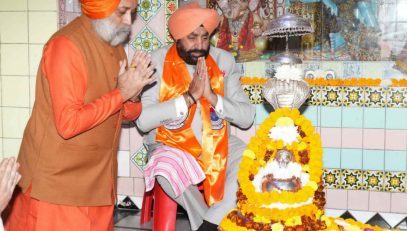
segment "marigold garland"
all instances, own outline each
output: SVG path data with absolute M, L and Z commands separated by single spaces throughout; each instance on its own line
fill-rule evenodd
M 247 206 L 260 207 L 260 205 L 275 203 L 294 204 L 304 202 L 312 198 L 317 188 L 316 185 L 320 182 L 322 174 L 322 149 L 319 135 L 315 133 L 315 129 L 312 125 L 310 121 L 300 114 L 299 109 L 293 109 L 284 108 L 276 110 L 268 116 L 257 131 L 256 136 L 251 139 L 248 145 L 247 152 L 251 152 L 255 155 L 243 155 L 238 176 L 238 180 L 243 193 L 247 198 Z M 300 142 L 303 150 L 304 145 L 309 154 L 309 161 L 308 166 L 309 168 L 310 182 L 315 182 L 306 185 L 296 192 L 283 191 L 281 192 L 276 191 L 266 192 L 256 192 L 253 184 L 250 179 L 250 175 L 256 175 L 261 167 L 265 166 L 264 157 L 267 151 L 277 152 L 276 150 L 284 148 L 292 152 L 297 159 L 298 157 L 298 149 Z M 277 119 L 283 116 L 291 118 L 305 135 L 301 140 L 285 147 L 282 141 L 273 141 L 268 137 L 268 133 L 271 128 L 275 126 Z M 247 211 L 241 211 L 244 213 Z
M 382 79 L 376 78 L 361 78 L 339 79 L 333 79 L 317 78 L 315 79 L 304 79 L 309 85 L 314 86 L 349 86 L 372 87 L 376 87 L 380 86 Z M 260 77 L 241 77 L 240 81 L 242 85 L 262 85 L 267 82 L 268 78 Z M 391 87 L 407 87 L 407 79 L 390 79 L 392 83 Z

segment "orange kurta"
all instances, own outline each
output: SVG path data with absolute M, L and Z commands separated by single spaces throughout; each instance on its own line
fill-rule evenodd
M 81 16 L 57 32 L 46 44 L 37 77 L 36 88 L 36 98 L 32 113 L 25 130 L 18 158 L 22 178 L 19 184 L 25 192 L 31 184 L 32 188 L 31 196 L 36 199 L 57 204 L 79 206 L 90 206 L 111 205 L 112 190 L 115 186 L 117 171 L 117 151 L 122 118 L 123 114 L 133 120 L 140 112 L 140 104 L 127 103 L 123 105 L 123 99 L 120 93 L 116 88 L 118 75 L 120 69 L 119 62 L 126 59 L 126 55 L 122 46 L 112 47 L 98 36 L 92 27 L 90 19 L 85 16 Z

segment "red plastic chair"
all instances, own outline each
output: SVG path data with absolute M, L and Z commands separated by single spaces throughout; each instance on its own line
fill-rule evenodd
M 155 185 L 153 190 L 149 192 L 145 192 L 143 198 L 141 214 L 140 220 L 140 224 L 148 223 L 151 219 L 151 212 L 153 199 L 154 199 L 153 222 L 153 231 L 175 231 L 176 224 L 177 204 L 174 200 L 167 195 L 162 188 L 159 183 L 155 182 Z

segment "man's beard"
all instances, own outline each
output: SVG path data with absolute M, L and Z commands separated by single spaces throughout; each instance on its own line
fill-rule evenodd
M 204 57 L 206 58 L 209 54 L 210 45 L 206 50 L 204 50 L 192 49 L 188 51 L 185 48 L 181 43 L 179 39 L 177 42 L 176 40 L 176 46 L 178 54 L 187 64 L 192 65 L 196 65 L 199 57 Z M 199 53 L 199 55 L 197 56 L 192 55 L 192 53 Z
M 112 19 L 109 16 L 108 18 L 102 19 L 93 20 L 92 23 L 93 27 L 98 35 L 105 41 L 109 43 L 110 43 L 111 46 L 116 46 L 120 44 L 122 44 L 128 41 L 131 30 L 131 28 L 129 25 L 125 25 L 120 27 L 114 23 Z

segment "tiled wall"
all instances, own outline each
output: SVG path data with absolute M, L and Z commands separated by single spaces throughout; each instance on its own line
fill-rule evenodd
M 390 227 L 394 227 L 407 217 L 406 175 L 407 171 L 407 87 L 392 87 L 388 88 L 378 87 L 313 86 L 311 90 L 311 95 L 305 105 L 301 109 L 303 113 L 313 124 L 321 135 L 324 152 L 324 174 L 323 178 L 325 185 L 327 202 L 326 207 L 328 211 L 340 211 L 339 215 L 348 210 L 356 218 L 367 221 L 378 213 L 388 223 Z M 367 63 L 345 62 L 303 62 L 302 69 L 311 69 L 334 70 L 337 78 L 346 78 L 346 76 L 360 77 L 389 78 L 383 70 L 393 65 L 392 62 L 371 62 Z M 258 85 L 245 85 L 244 88 L 251 100 L 256 106 L 256 126 L 248 131 L 242 131 L 236 130 L 236 134 L 246 140 L 255 133 L 256 128 L 268 115 L 271 109 L 261 96 L 262 88 Z M 246 76 L 267 76 L 275 69 L 275 64 L 255 62 L 240 64 L 240 70 Z M 388 74 L 391 70 L 396 77 L 404 75 L 394 70 L 386 69 Z M 359 74 L 355 75 L 355 69 Z
M 41 54 L 43 45 L 52 33 L 56 32 L 58 19 L 57 14 L 57 0 L 0 0 L 0 84 L 1 88 L 0 120 L 0 157 L 17 156 L 24 128 L 29 117 L 34 100 L 35 77 Z

